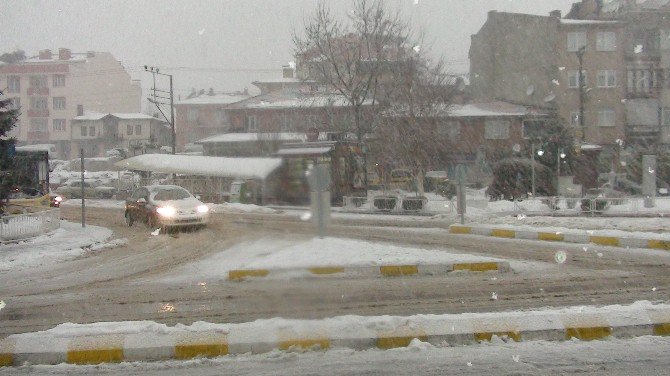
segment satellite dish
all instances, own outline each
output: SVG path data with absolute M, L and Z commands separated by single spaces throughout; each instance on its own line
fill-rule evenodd
M 550 94 L 546 97 L 544 98 L 544 102 L 551 102 L 555 100 L 556 99 L 556 95 L 552 93 Z
M 535 90 L 535 89 L 534 85 L 529 85 L 527 88 L 526 92 L 527 96 L 529 96 L 533 95 L 533 94 Z

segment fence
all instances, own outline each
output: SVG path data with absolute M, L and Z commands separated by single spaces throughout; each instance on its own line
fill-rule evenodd
M 32 213 L 30 213 L 4 216 L 0 218 L 0 240 L 1 242 L 27 239 L 33 237 L 51 232 L 60 227 L 60 209 L 54 208 Z
M 654 199 L 655 203 L 654 207 L 648 208 L 644 205 L 645 198 L 641 197 L 621 197 L 613 198 L 609 197 L 586 198 L 540 197 L 526 199 L 522 201 L 515 201 L 514 206 L 514 212 L 528 214 L 536 214 L 552 216 L 569 215 L 590 215 L 592 216 L 605 214 L 613 216 L 620 215 L 643 215 L 666 214 L 670 213 L 670 197 L 659 197 Z

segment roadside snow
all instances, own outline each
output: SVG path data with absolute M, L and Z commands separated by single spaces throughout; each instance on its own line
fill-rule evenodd
M 112 235 L 112 231 L 106 228 L 89 225 L 83 229 L 80 224 L 61 220 L 61 227 L 52 233 L 24 241 L 0 245 L 0 272 L 11 270 L 12 271 L 46 265 L 75 258 L 89 251 L 95 251 L 110 247 L 114 247 L 124 244 L 125 240 L 119 239 L 107 242 Z
M 119 200 L 97 199 L 86 199 L 85 203 L 86 207 L 104 208 L 111 209 L 121 209 L 125 208 L 125 201 Z M 61 203 L 61 206 L 72 207 L 81 207 L 82 201 L 81 199 L 67 199 Z
M 212 212 L 219 213 L 265 213 L 270 214 L 279 213 L 279 211 L 271 208 L 259 206 L 251 204 L 231 203 L 225 203 L 217 204 L 207 203 L 208 206 Z

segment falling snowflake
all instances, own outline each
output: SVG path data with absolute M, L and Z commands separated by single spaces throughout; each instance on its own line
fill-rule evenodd
M 519 214 L 517 217 L 518 220 L 522 220 L 527 218 L 525 214 Z
M 566 262 L 567 258 L 567 253 L 564 251 L 557 251 L 554 257 L 555 261 L 559 264 L 562 264 Z
M 421 46 L 417 45 L 413 47 L 413 50 L 416 51 L 414 52 L 418 54 L 420 51 L 421 50 Z
M 557 79 L 553 79 L 552 82 L 554 84 L 557 86 L 560 86 L 560 83 Z
M 160 233 L 160 228 L 157 229 L 152 232 L 151 233 L 152 236 L 158 236 Z
M 498 300 L 498 298 L 497 293 L 493 292 L 491 296 L 491 300 Z
M 304 212 L 300 217 L 301 220 L 304 221 L 309 221 L 312 217 L 312 213 L 310 212 Z
M 649 168 L 648 171 L 650 174 L 654 174 L 655 172 L 655 170 L 651 168 Z
M 0 301 L 0 310 L 1 310 L 6 307 L 6 303 L 4 301 Z
M 643 52 L 644 50 L 644 46 L 640 44 L 637 44 L 634 49 L 634 53 L 639 54 Z
M 651 289 L 653 290 L 652 291 L 654 292 L 658 289 L 655 287 Z
M 467 365 L 468 367 L 472 367 L 472 362 L 468 362 Z
M 203 35 L 205 33 L 205 29 L 204 28 L 198 31 L 199 36 L 200 35 Z
M 514 362 L 518 363 L 520 360 L 520 355 L 513 355 L 512 357 Z
M 588 247 L 583 247 L 583 251 L 586 252 L 588 252 Z
M 602 253 L 598 253 L 597 256 L 599 257 L 603 257 L 603 254 Z
M 567 68 L 565 67 L 560 67 L 558 69 L 561 71 L 563 71 Z

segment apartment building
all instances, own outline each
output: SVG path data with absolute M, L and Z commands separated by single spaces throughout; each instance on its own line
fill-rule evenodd
M 19 145 L 42 144 L 54 144 L 58 155 L 62 157 L 70 155 L 72 136 L 72 119 L 78 115 L 78 109 L 84 108 L 91 111 L 133 113 L 141 112 L 141 87 L 139 82 L 133 81 L 123 66 L 109 52 L 98 52 L 74 53 L 66 48 L 60 48 L 57 53 L 47 50 L 40 51 L 38 55 L 14 64 L 0 64 L 0 87 L 7 88 L 3 91 L 21 111 L 18 125 L 14 129 L 12 135 L 17 138 Z
M 644 1 L 616 0 L 608 1 L 584 0 L 574 4 L 569 14 L 563 19 L 557 10 L 546 16 L 490 12 L 486 23 L 473 38 L 470 52 L 472 93 L 475 98 L 506 100 L 521 104 L 540 106 L 553 111 L 575 130 L 576 140 L 582 144 L 615 149 L 627 145 L 650 151 L 670 147 L 670 29 L 670 0 L 648 0 Z
M 202 93 L 175 103 L 176 143 L 178 151 L 184 150 L 185 146 L 205 138 L 228 132 L 231 130 L 231 124 L 227 108 L 231 105 L 251 97 L 247 92 L 225 93 L 216 93 L 213 90 L 207 93 Z

